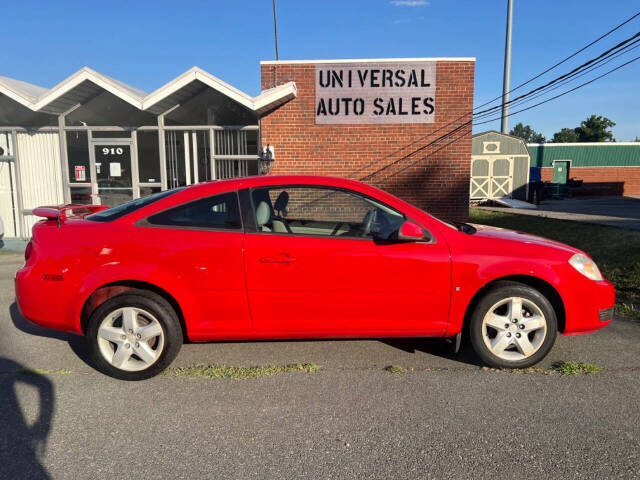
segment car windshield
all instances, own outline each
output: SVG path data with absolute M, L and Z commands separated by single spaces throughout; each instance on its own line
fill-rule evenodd
M 177 188 L 160 192 L 119 205 L 96 213 L 88 216 L 85 218 L 88 220 L 100 222 L 108 222 L 117 219 L 175 193 L 184 189 L 184 187 Z
M 443 224 L 452 229 L 471 235 L 477 232 L 477 229 L 473 226 L 467 223 L 457 221 L 449 220 L 445 220 L 434 216 L 423 210 L 422 211 L 426 214 L 436 219 Z

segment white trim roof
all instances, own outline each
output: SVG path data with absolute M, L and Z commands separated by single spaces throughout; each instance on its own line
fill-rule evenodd
M 30 108 L 30 104 L 34 103 L 38 97 L 44 94 L 48 90 L 42 87 L 18 80 L 13 79 L 6 77 L 0 76 L 0 92 L 21 104 Z
M 351 63 L 398 63 L 415 62 L 438 61 L 471 61 L 476 62 L 476 57 L 419 57 L 417 58 L 389 58 L 367 59 L 329 59 L 307 60 L 277 60 L 261 61 L 260 65 L 298 64 L 328 64 Z
M 537 147 L 541 146 L 548 147 L 556 147 L 579 146 L 600 146 L 605 147 L 610 146 L 636 146 L 640 147 L 640 142 L 586 142 L 564 143 L 556 143 L 550 142 L 548 143 L 528 143 L 527 146 Z
M 56 114 L 62 113 L 75 104 L 80 103 L 94 90 L 82 85 L 88 82 L 101 89 L 109 92 L 137 108 L 159 114 L 167 109 L 161 107 L 161 102 L 193 82 L 199 81 L 259 114 L 277 106 L 295 97 L 297 93 L 295 83 L 291 82 L 263 91 L 260 95 L 253 97 L 239 90 L 196 66 L 190 69 L 153 92 L 149 94 L 141 90 L 86 67 L 82 68 L 52 88 L 48 89 L 21 81 L 0 76 L 0 92 L 34 111 Z

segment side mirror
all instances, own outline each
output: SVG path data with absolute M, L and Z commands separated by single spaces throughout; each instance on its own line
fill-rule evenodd
M 413 241 L 424 240 L 425 236 L 423 228 L 417 224 L 411 221 L 405 221 L 401 226 L 398 232 L 398 240 Z

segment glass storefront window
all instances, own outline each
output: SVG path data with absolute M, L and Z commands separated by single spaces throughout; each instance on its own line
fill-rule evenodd
M 0 132 L 0 157 L 9 157 L 13 156 L 12 133 L 10 132 Z
M 92 204 L 92 194 L 91 187 L 77 187 L 71 186 L 70 191 L 71 203 L 78 204 Z
M 258 155 L 258 130 L 249 130 L 245 131 L 246 153 L 248 155 Z
M 95 162 L 97 178 L 98 196 L 100 200 L 100 204 L 114 206 L 127 202 L 133 199 L 131 160 L 131 145 L 126 143 L 118 144 L 111 143 L 107 144 L 94 143 L 94 148 Z
M 215 130 L 215 151 L 216 155 L 258 155 L 258 130 L 243 130 L 225 129 L 225 130 Z
M 194 183 L 207 181 L 211 180 L 211 161 L 209 139 L 209 131 L 196 131 L 197 152 L 198 178 Z
M 167 182 L 168 188 L 174 188 L 186 185 L 185 154 L 185 150 L 189 155 L 189 147 L 185 148 L 185 140 L 189 142 L 189 135 L 185 136 L 185 132 L 181 131 L 167 131 L 165 134 L 165 143 L 167 163 Z
M 88 183 L 92 181 L 91 176 L 89 155 L 88 136 L 86 131 L 66 131 L 69 178 L 70 183 Z
M 103 130 L 92 130 L 92 138 L 105 138 L 109 139 L 114 138 L 131 138 L 131 132 L 129 131 L 115 130 L 111 131 L 111 130 L 107 131 Z
M 137 147 L 138 161 L 139 183 L 153 183 L 160 182 L 160 170 L 159 135 L 157 131 L 137 131 Z
M 145 197 L 155 193 L 157 193 L 161 191 L 161 187 L 159 186 L 140 186 L 140 197 Z

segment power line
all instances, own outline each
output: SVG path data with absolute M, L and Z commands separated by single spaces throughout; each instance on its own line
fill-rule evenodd
M 441 141 L 445 140 L 464 128 L 474 125 L 480 125 L 498 120 L 500 117 L 498 116 L 489 120 L 474 123 L 472 119 L 460 125 L 451 131 L 424 145 L 418 148 L 412 152 L 384 166 L 379 169 L 360 178 L 362 180 L 370 178 L 389 168 L 403 160 L 410 157 L 423 150 Z M 511 116 L 520 113 L 556 99 L 570 93 L 594 82 L 632 63 L 640 59 L 640 55 L 592 79 L 562 93 L 531 106 L 520 110 L 508 113 Z M 450 145 L 460 140 L 461 137 L 448 142 L 445 146 Z M 417 159 L 411 165 L 417 163 L 421 159 Z
M 591 65 L 596 65 L 604 60 L 603 57 L 618 49 L 622 49 L 630 42 L 640 34 L 640 31 L 633 36 L 624 40 L 596 57 L 582 64 L 582 65 L 542 86 L 532 90 L 510 101 L 510 103 L 517 102 L 522 103 L 523 99 L 562 80 L 567 80 L 576 75 L 583 69 Z M 442 126 L 427 134 L 410 142 L 404 146 L 387 155 L 387 157 L 391 157 L 401 152 L 405 149 L 457 123 L 461 120 L 470 115 L 474 116 L 487 114 L 501 108 L 501 104 L 478 112 L 474 115 L 476 109 L 493 102 L 491 101 L 476 107 L 470 111 L 463 114 L 447 124 Z M 640 11 L 638 13 L 629 18 L 622 23 L 607 32 L 589 44 L 548 69 L 544 72 L 516 87 L 512 91 L 530 82 L 583 51 L 620 28 L 627 23 L 640 16 Z M 360 168 L 355 173 L 360 172 L 373 166 L 376 162 L 373 162 Z M 497 96 L 493 101 L 502 98 Z
M 533 94 L 539 91 L 544 90 L 550 86 L 555 84 L 562 80 L 570 78 L 575 76 L 583 70 L 592 65 L 596 65 L 600 63 L 608 57 L 615 54 L 617 50 L 622 49 L 630 43 L 633 44 L 637 43 L 640 36 L 640 32 L 637 32 L 636 34 L 626 39 L 597 56 L 587 61 L 570 71 L 550 81 L 543 85 L 533 89 L 515 98 L 506 104 L 510 104 Z M 500 105 L 475 113 L 475 115 L 479 115 L 499 109 Z
M 640 35 L 640 31 L 634 35 L 626 39 L 597 56 L 568 72 L 542 86 L 536 88 L 514 99 L 510 103 L 518 102 L 525 103 L 524 99 L 535 94 L 539 96 L 553 89 L 548 88 L 557 83 L 567 83 L 587 70 L 594 69 L 602 63 L 603 65 L 608 56 L 614 55 L 609 61 L 627 48 L 636 43 L 635 39 Z M 429 146 L 444 139 L 451 134 L 468 125 L 473 125 L 473 117 L 485 118 L 496 110 L 501 108 L 501 105 L 484 110 L 474 115 L 475 110 L 503 97 L 500 96 L 479 106 L 468 112 L 463 114 L 452 121 L 392 152 L 385 157 L 391 157 L 417 143 L 457 123 L 471 114 L 471 119 L 463 123 L 450 132 L 446 133 L 425 145 L 401 157 L 388 165 L 392 165 L 401 160 L 409 157 Z M 601 40 L 639 16 L 640 12 L 634 15 L 587 45 L 539 74 L 511 90 L 511 92 L 533 81 Z M 553 98 L 557 98 L 578 89 L 623 67 L 636 60 L 634 59 L 586 83 Z M 373 161 L 354 172 L 356 174 L 373 166 L 377 162 Z M 548 101 L 543 101 L 529 108 L 510 113 L 510 116 L 540 105 Z M 500 117 L 483 122 L 477 122 L 478 125 L 495 121 Z M 361 178 L 367 178 L 376 173 L 374 172 Z
M 538 106 L 549 102 L 581 88 L 594 82 L 624 67 L 640 59 L 640 55 L 592 79 L 566 91 L 560 94 L 554 96 L 523 109 L 510 113 L 512 115 L 534 108 Z M 474 125 L 479 125 L 497 120 L 498 116 L 496 118 L 477 123 L 474 123 Z
M 618 51 L 608 51 L 599 56 L 597 62 L 590 61 L 568 73 L 546 84 L 516 98 L 509 102 L 510 106 L 529 102 L 533 99 L 541 96 L 581 77 L 604 66 L 616 58 L 629 52 L 640 46 L 640 36 L 640 32 L 630 39 L 636 38 L 633 42 L 626 44 Z M 480 118 L 492 115 L 499 107 L 494 107 L 477 113 L 473 117 Z
M 640 12 L 638 12 L 585 46 L 581 48 L 565 58 L 526 81 L 518 85 L 507 93 L 511 93 L 532 82 L 571 59 L 613 33 L 621 28 L 628 23 L 632 21 L 640 15 Z M 504 97 L 501 95 L 490 100 L 474 108 L 474 110 L 490 104 Z

